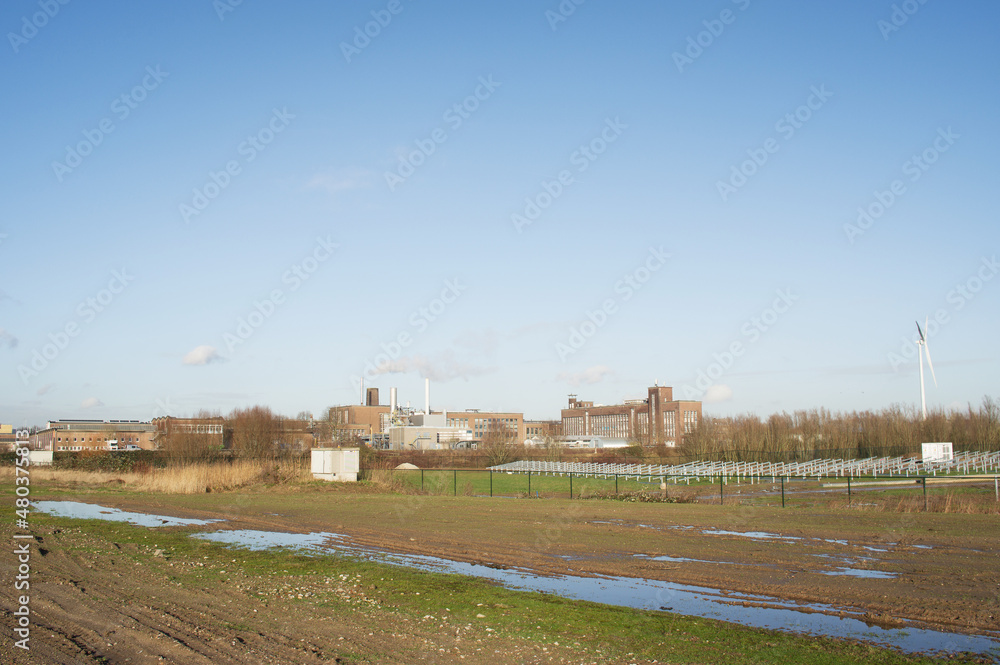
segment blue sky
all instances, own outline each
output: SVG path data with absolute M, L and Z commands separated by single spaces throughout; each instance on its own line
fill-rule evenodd
M 986 2 L 631 2 L 287 2 L 16 2 L 0 8 L 4 94 L 3 212 L 0 224 L 0 421 L 23 425 L 70 417 L 146 419 L 262 403 L 289 415 L 359 400 L 358 380 L 422 405 L 424 377 L 432 380 L 432 408 L 517 410 L 532 418 L 557 418 L 569 392 L 604 404 L 642 395 L 655 379 L 682 397 L 704 399 L 706 413 L 873 409 L 919 402 L 914 319 L 932 318 L 929 341 L 938 384 L 927 378 L 929 407 L 962 407 L 999 394 L 996 338 L 1000 318 L 996 212 L 1000 47 L 993 33 L 1000 7 Z

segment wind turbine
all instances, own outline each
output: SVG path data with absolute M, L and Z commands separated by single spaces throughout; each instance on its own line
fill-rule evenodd
M 916 342 L 918 346 L 920 385 L 920 389 L 922 413 L 922 419 L 926 420 L 927 416 L 924 379 L 923 362 L 923 357 L 925 353 L 927 357 L 927 361 L 935 386 L 937 385 L 926 337 L 918 322 L 915 322 L 918 330 L 919 338 Z M 929 317 L 925 319 L 925 325 L 924 329 L 927 329 Z

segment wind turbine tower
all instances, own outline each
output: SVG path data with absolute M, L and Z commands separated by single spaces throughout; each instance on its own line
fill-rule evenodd
M 926 337 L 918 322 L 915 322 L 918 330 L 919 339 L 917 341 L 919 362 L 920 391 L 922 414 L 922 419 L 926 420 L 927 416 L 924 379 L 923 362 L 924 353 L 926 355 L 929 368 L 936 388 L 937 385 Z M 925 318 L 925 329 L 926 331 L 929 318 Z

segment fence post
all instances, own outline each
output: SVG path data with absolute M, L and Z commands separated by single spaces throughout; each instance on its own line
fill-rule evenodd
M 847 480 L 847 490 L 849 502 L 849 506 L 851 503 L 851 477 L 852 476 L 848 475 Z
M 422 493 L 424 490 L 424 469 L 421 469 L 421 477 L 420 475 L 421 481 L 420 489 Z
M 618 474 L 615 474 L 615 492 L 616 496 L 617 496 L 619 492 L 618 485 Z
M 490 490 L 490 496 L 492 499 L 493 495 L 493 477 L 492 479 L 493 474 L 492 469 L 489 470 Z
M 528 495 L 530 498 L 531 486 L 531 472 L 529 469 L 528 474 Z
M 785 505 L 785 478 L 783 475 L 781 478 L 781 494 L 782 506 L 784 509 Z
M 724 490 L 723 477 L 721 474 L 719 478 L 720 482 L 720 505 L 724 505 Z
M 1000 481 L 998 481 L 998 477 L 996 476 L 994 477 L 995 485 L 995 493 L 996 501 L 1000 503 Z
M 924 502 L 924 512 L 928 511 L 927 510 L 927 499 L 926 480 L 926 476 L 923 476 L 922 479 L 923 492 Z
M 573 497 L 573 485 L 572 483 L 573 475 L 571 471 L 569 474 L 569 498 L 572 499 Z

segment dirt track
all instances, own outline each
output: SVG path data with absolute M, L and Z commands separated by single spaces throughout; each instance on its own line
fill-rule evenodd
M 552 574 L 615 575 L 665 580 L 866 610 L 869 622 L 884 626 L 914 624 L 953 632 L 989 633 L 1000 630 L 997 518 L 991 516 L 820 514 L 719 506 L 621 504 L 616 502 L 412 497 L 358 493 L 309 495 L 276 494 L 135 497 L 106 495 L 77 498 L 125 510 L 226 520 L 210 529 L 258 529 L 297 532 L 323 531 L 349 534 L 355 543 L 394 551 L 427 554 L 503 567 L 525 567 Z M 183 563 L 154 556 L 138 561 L 95 540 L 87 549 L 87 535 L 69 525 L 38 536 L 32 607 L 36 629 L 30 661 L 4 643 L 4 662 L 65 663 L 91 662 L 176 663 L 415 661 L 424 659 L 469 662 L 553 662 L 556 652 L 539 653 L 536 645 L 507 640 L 500 656 L 481 646 L 493 636 L 474 626 L 401 625 L 401 616 L 342 581 L 333 581 L 353 605 L 349 614 L 316 613 L 307 606 L 259 600 L 271 591 L 312 594 L 319 589 L 281 587 L 303 581 L 251 578 L 234 565 L 213 588 L 186 588 L 170 580 L 171 566 Z M 822 574 L 842 567 L 896 574 L 894 579 L 863 579 Z M 738 535 L 701 533 L 711 529 L 737 532 L 762 531 L 780 534 L 780 539 L 756 539 Z M 569 646 L 564 655 L 578 662 L 587 657 Z M 687 558 L 700 561 L 658 561 L 635 556 Z M 9 557 L 1 565 L 10 574 Z
M 626 504 L 609 501 L 522 500 L 350 494 L 322 504 L 299 495 L 245 497 L 236 506 L 222 498 L 158 498 L 155 503 L 122 501 L 115 506 L 149 511 L 198 505 L 193 515 L 231 520 L 220 527 L 306 532 L 329 531 L 348 534 L 357 543 L 371 547 L 505 567 L 524 567 L 551 574 L 617 575 L 670 581 L 864 610 L 874 625 L 897 626 L 906 622 L 950 632 L 986 633 L 1000 631 L 1000 525 L 996 515 L 830 512 L 670 504 Z M 827 574 L 846 568 L 894 574 L 893 579 L 872 579 Z M 706 530 L 773 533 L 783 537 L 758 539 L 729 534 L 705 535 Z M 701 561 L 656 561 L 634 555 L 696 559 Z

